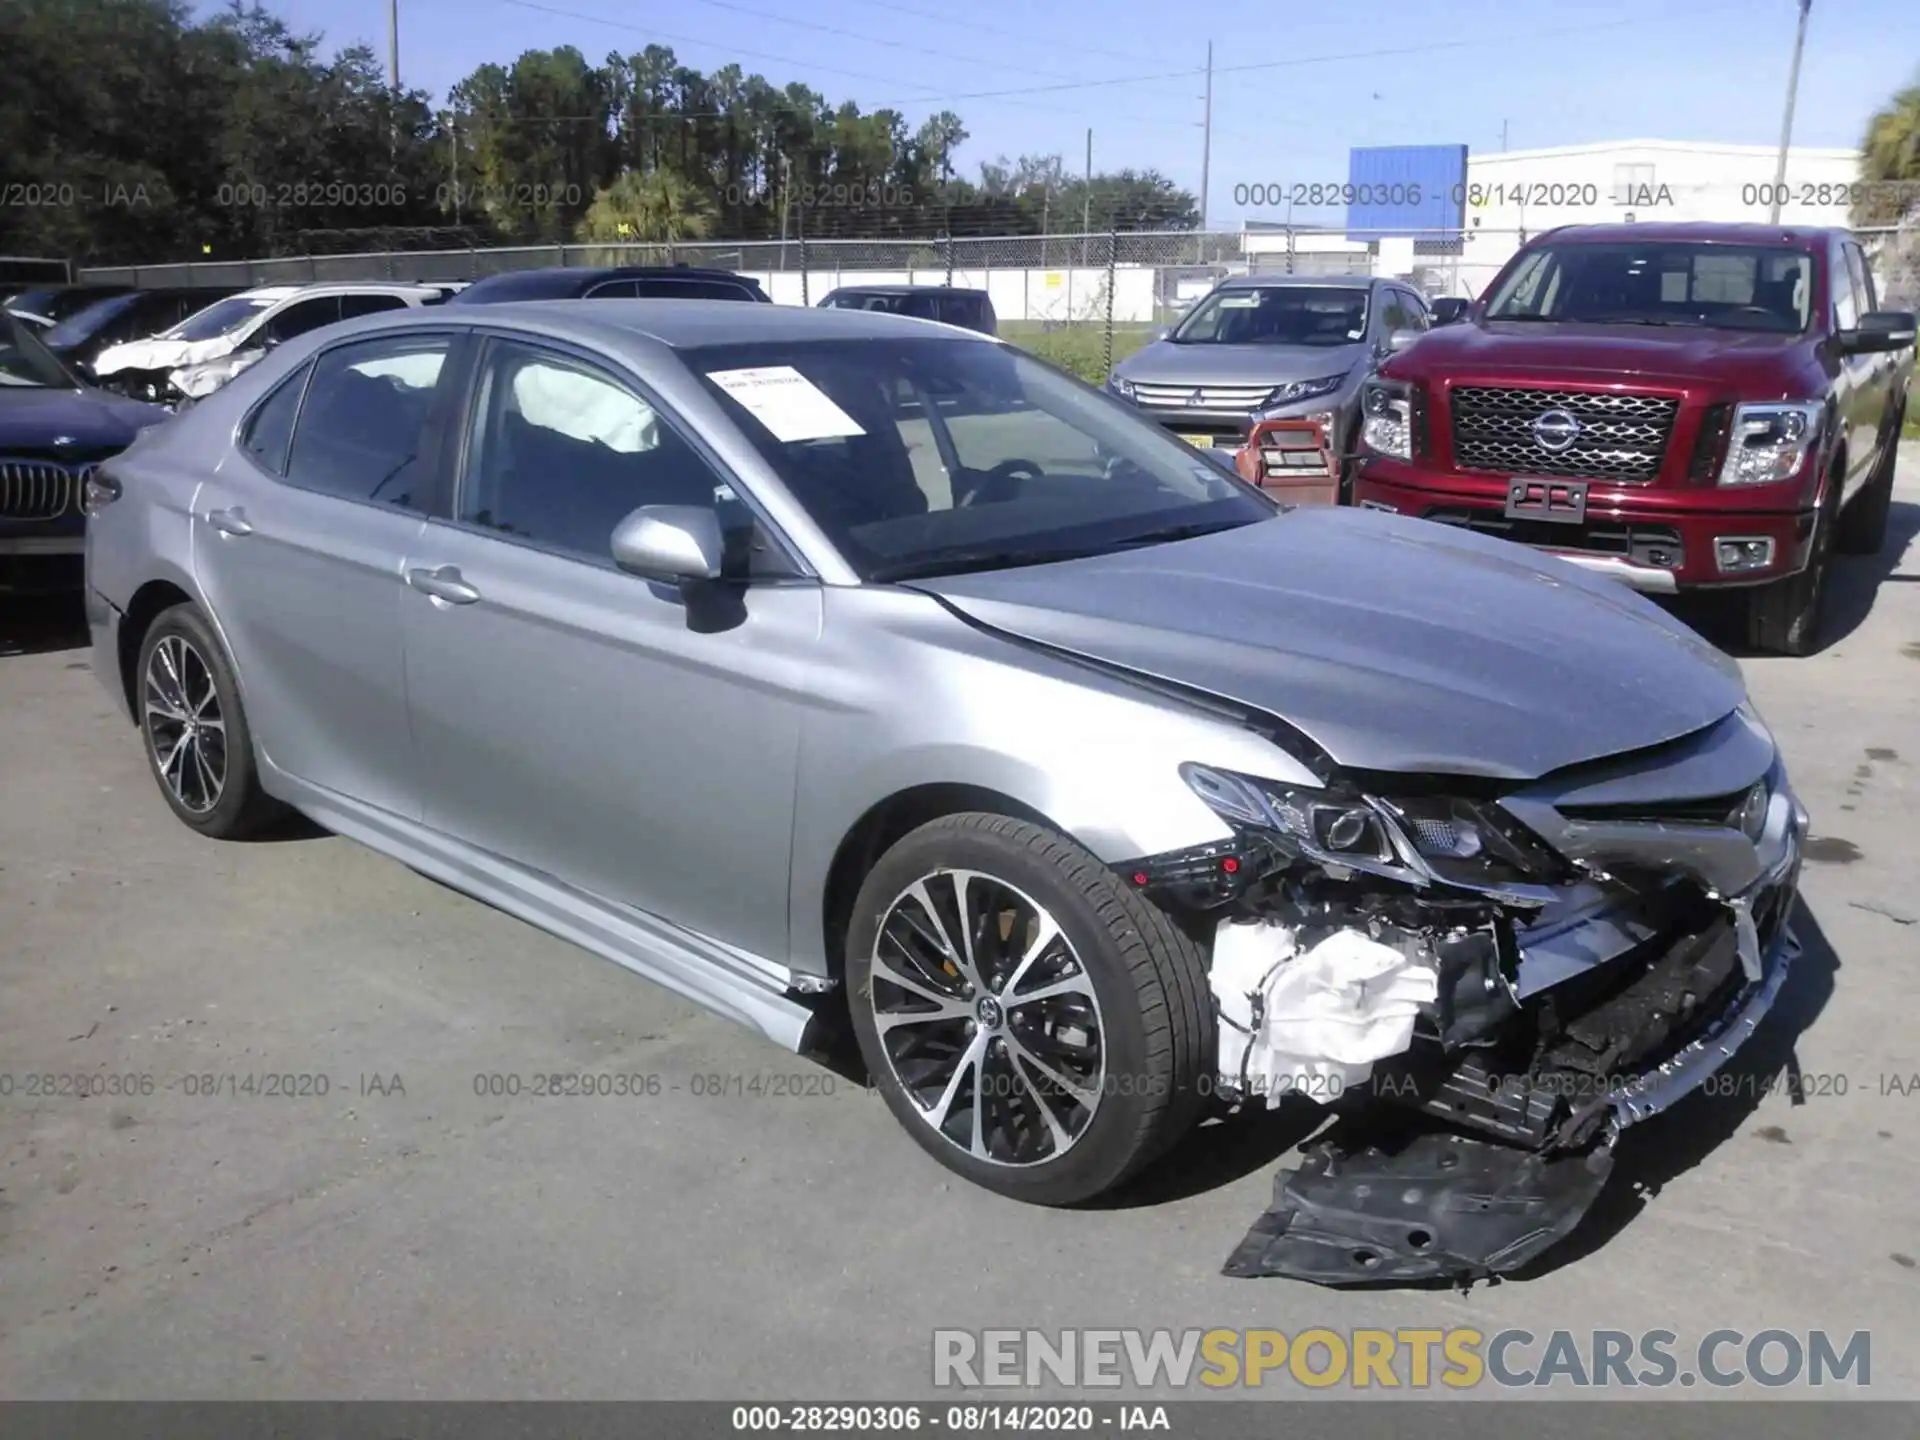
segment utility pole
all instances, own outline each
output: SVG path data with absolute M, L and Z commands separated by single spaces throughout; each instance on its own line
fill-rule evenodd
M 398 110 L 401 94 L 399 56 L 398 0 L 389 0 L 389 54 L 391 101 L 390 108 L 390 146 L 393 160 L 397 165 L 397 144 Z
M 780 206 L 781 212 L 781 248 L 782 270 L 786 268 L 787 243 L 790 208 L 791 165 L 789 156 L 783 151 L 780 156 L 781 178 Z
M 1799 0 L 1799 16 L 1790 69 L 1774 183 L 1770 208 L 1770 223 L 1777 225 L 1780 219 L 1782 198 L 1786 183 L 1786 172 L 1800 68 L 1810 8 L 1812 0 Z
M 453 206 L 456 226 L 461 225 L 461 200 L 459 176 L 459 155 L 458 114 L 457 110 L 449 110 L 449 134 L 451 142 L 451 153 L 450 164 Z
M 1508 147 L 1508 130 L 1509 122 L 1503 118 L 1502 127 L 1501 151 L 1506 151 Z
M 1086 147 L 1083 192 L 1083 213 L 1081 259 L 1082 267 L 1086 262 L 1086 237 L 1090 229 L 1091 184 L 1093 157 L 1093 130 L 1089 128 L 1086 134 Z
M 1204 233 L 1207 229 L 1209 187 L 1213 65 L 1213 46 L 1210 40 L 1207 46 L 1205 105 L 1203 124 L 1203 148 L 1200 190 L 1200 230 Z

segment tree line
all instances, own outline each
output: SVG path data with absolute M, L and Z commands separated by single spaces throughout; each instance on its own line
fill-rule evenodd
M 1196 198 L 1154 171 L 1072 175 L 1058 155 L 999 160 L 960 175 L 954 157 L 969 135 L 960 117 L 945 109 L 914 122 L 895 108 L 863 112 L 798 83 L 780 86 L 731 64 L 708 73 L 682 64 L 662 45 L 593 62 L 568 45 L 477 68 L 438 105 L 421 89 L 394 91 L 370 46 L 324 50 L 320 36 L 296 33 L 265 8 L 240 1 L 201 21 L 182 0 L 8 0 L 0 6 L 0 47 L 9 71 L 0 102 L 0 254 L 54 256 L 92 264 L 601 240 L 897 238 L 1192 228 L 1199 222 Z

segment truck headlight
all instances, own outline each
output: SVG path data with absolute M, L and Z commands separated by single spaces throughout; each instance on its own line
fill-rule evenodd
M 1748 402 L 1736 406 L 1730 430 L 1727 454 L 1716 483 L 1724 487 L 1781 483 L 1795 478 L 1820 437 L 1823 407 L 1819 401 L 1798 402 Z
M 1405 460 L 1412 456 L 1411 394 L 1408 386 L 1400 382 L 1377 380 L 1368 383 L 1362 397 L 1363 420 L 1361 441 L 1366 448 L 1382 455 Z

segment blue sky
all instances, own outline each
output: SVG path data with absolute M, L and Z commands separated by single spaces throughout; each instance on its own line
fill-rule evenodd
M 594 0 L 400 0 L 401 79 L 441 97 L 479 63 L 510 60 L 524 50 L 572 44 L 593 60 L 661 42 L 687 64 L 709 71 L 733 60 L 777 85 L 802 80 L 835 101 L 900 108 L 913 122 L 942 107 L 959 113 L 971 133 L 957 171 L 1002 154 L 1060 153 L 1078 170 L 1091 126 L 1096 168 L 1153 167 L 1197 191 L 1201 166 L 1202 69 L 1209 39 L 1216 64 L 1210 222 L 1236 225 L 1235 184 L 1344 181 L 1349 146 L 1463 143 L 1476 150 L 1513 149 L 1635 138 L 1775 144 L 1795 25 L 1796 0 L 1353 0 L 1345 6 L 1226 0 L 1188 7 L 1156 0 L 836 0 L 680 0 L 669 10 Z M 1814 0 L 1793 134 L 1796 144 L 1853 146 L 1874 109 L 1920 69 L 1916 0 Z M 295 29 L 322 32 L 331 46 L 365 40 L 385 59 L 388 0 L 266 0 Z

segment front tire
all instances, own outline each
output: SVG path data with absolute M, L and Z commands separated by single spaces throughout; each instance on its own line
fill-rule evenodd
M 1807 564 L 1798 574 L 1755 588 L 1747 594 L 1747 640 L 1749 648 L 1766 653 L 1801 658 L 1817 652 L 1826 593 L 1840 517 L 1838 510 L 1838 478 L 1831 482 L 1829 503 L 1816 514 L 1815 531 Z
M 1032 1203 L 1062 1205 L 1084 1202 L 1119 1185 L 1168 1148 L 1198 1119 L 1213 1058 L 1214 1026 L 1204 955 L 1170 920 L 1070 838 L 1024 820 L 978 812 L 945 816 L 910 833 L 886 852 L 861 886 L 849 935 L 846 971 L 853 1028 L 874 1085 L 916 1142 L 948 1168 L 993 1191 Z
M 134 706 L 152 772 L 166 802 L 182 822 L 209 838 L 238 839 L 252 835 L 286 815 L 285 808 L 260 789 L 250 734 L 231 667 L 210 624 L 194 604 L 180 604 L 158 615 L 141 641 L 134 686 Z

